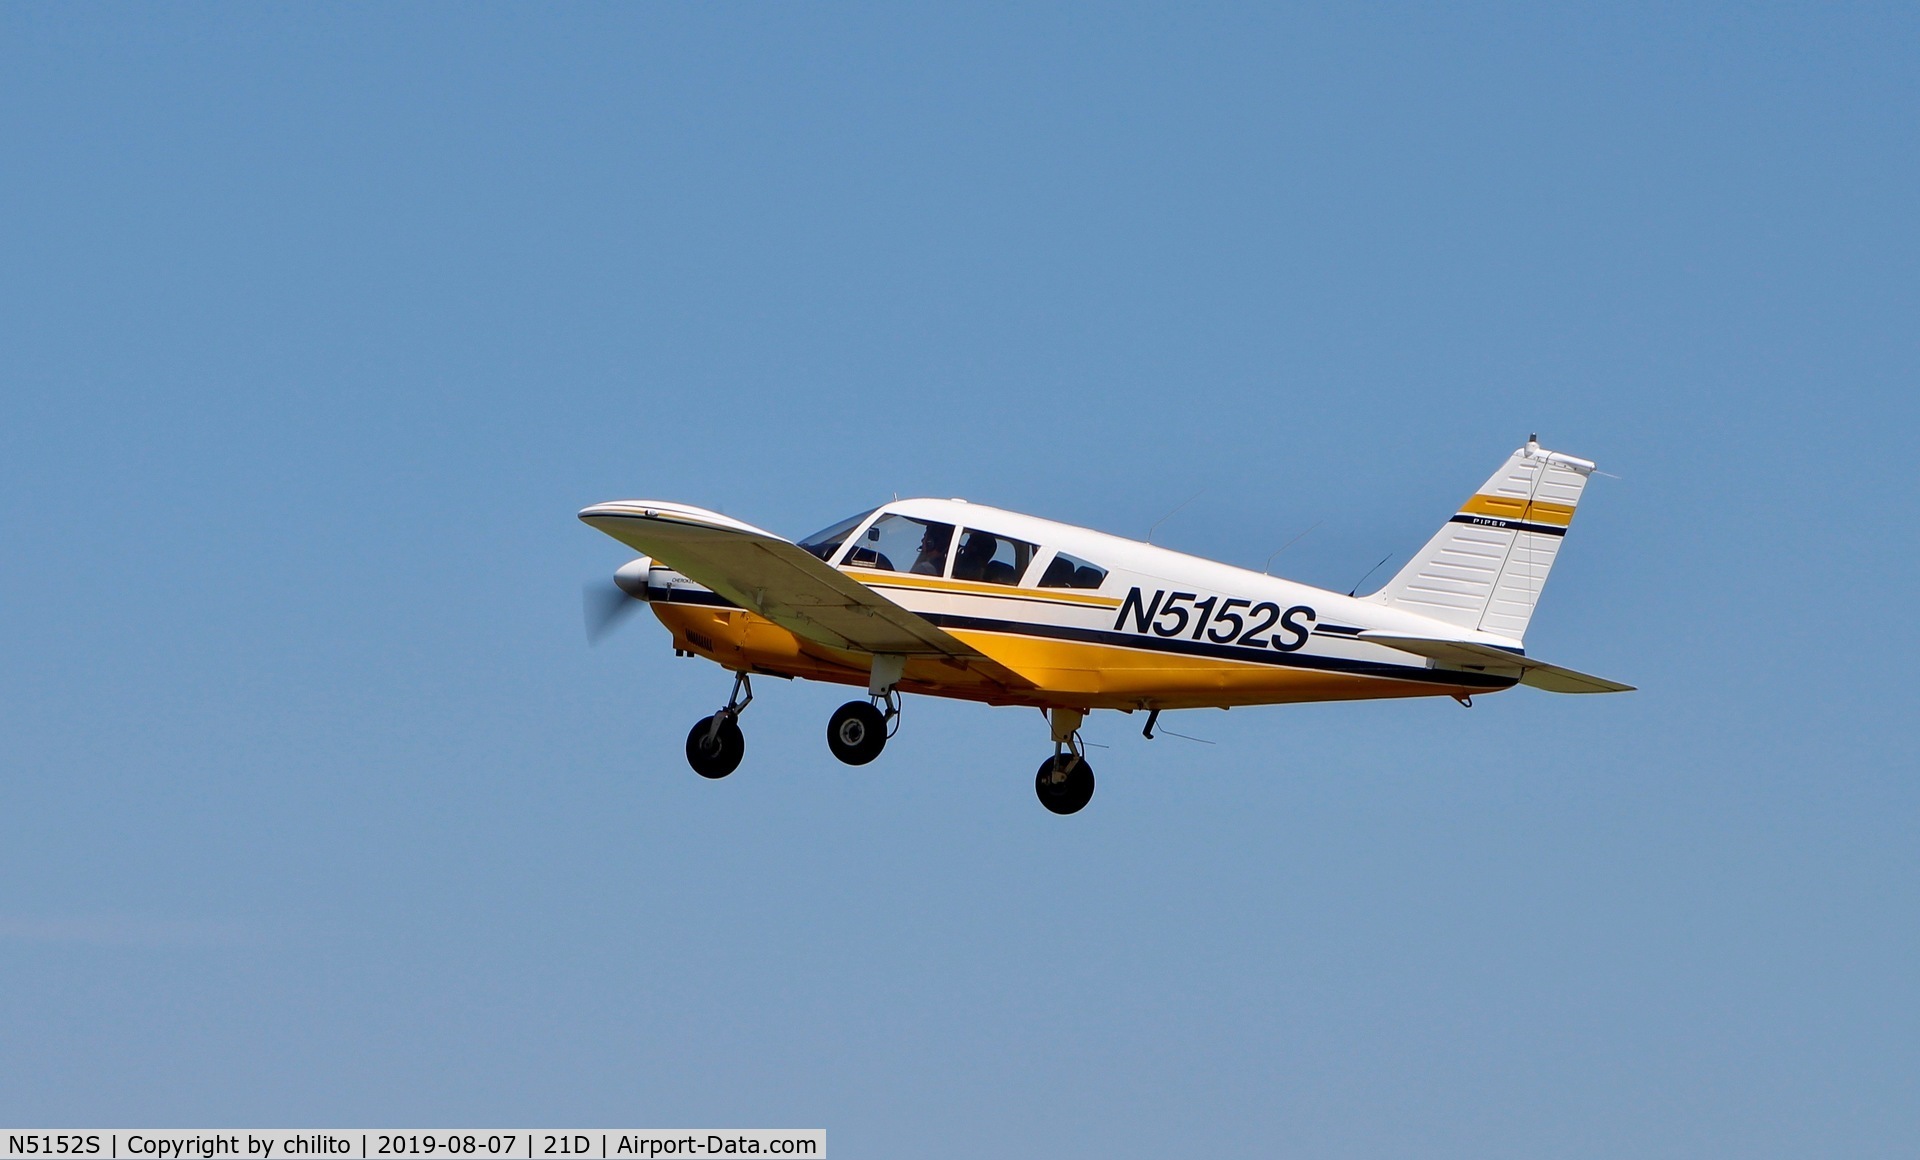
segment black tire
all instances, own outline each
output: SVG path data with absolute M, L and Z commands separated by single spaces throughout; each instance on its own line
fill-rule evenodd
M 1076 758 L 1071 752 L 1044 760 L 1037 773 L 1035 785 L 1036 793 L 1044 807 L 1057 815 L 1068 815 L 1078 812 L 1088 804 L 1095 791 L 1095 780 L 1090 764 L 1082 757 Z M 1054 775 L 1056 760 L 1065 774 L 1064 779 L 1056 781 Z
M 857 701 L 844 704 L 830 716 L 827 731 L 829 748 L 837 759 L 849 765 L 864 765 L 878 757 L 886 744 L 886 717 L 870 703 Z
M 722 722 L 716 735 L 709 742 L 709 736 L 713 723 L 713 716 L 698 721 L 689 734 L 686 745 L 686 757 L 693 770 L 704 778 L 717 779 L 726 777 L 738 767 L 744 755 L 744 737 L 736 722 L 730 719 Z

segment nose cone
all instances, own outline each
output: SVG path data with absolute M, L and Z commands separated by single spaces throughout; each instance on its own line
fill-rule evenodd
M 626 594 L 635 599 L 644 601 L 648 599 L 647 583 L 652 564 L 650 557 L 642 556 L 619 567 L 614 574 L 614 583 Z

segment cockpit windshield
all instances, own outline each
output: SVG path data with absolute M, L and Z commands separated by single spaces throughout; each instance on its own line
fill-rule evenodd
M 877 509 L 868 510 L 838 522 L 798 542 L 798 546 L 825 561 L 830 563 L 847 537 Z

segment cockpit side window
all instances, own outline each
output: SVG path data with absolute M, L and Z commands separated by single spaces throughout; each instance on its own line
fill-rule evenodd
M 1047 567 L 1038 583 L 1039 587 L 1085 589 L 1099 589 L 1104 582 L 1108 571 L 1087 561 L 1062 553 L 1057 553 Z
M 847 536 L 869 517 L 876 508 L 861 513 L 838 522 L 798 542 L 798 546 L 825 561 L 830 563 Z
M 976 529 L 964 529 L 952 572 L 954 579 L 1009 585 L 1017 585 L 1029 566 L 1036 550 L 1036 545 Z
M 847 556 L 846 565 L 933 576 L 943 576 L 955 526 L 888 513 L 877 520 L 860 537 Z

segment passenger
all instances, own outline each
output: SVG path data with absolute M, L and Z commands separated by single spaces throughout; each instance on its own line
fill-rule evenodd
M 986 571 L 994 556 L 997 546 L 997 538 L 993 535 L 970 529 L 955 562 L 954 578 L 979 581 L 986 579 Z

